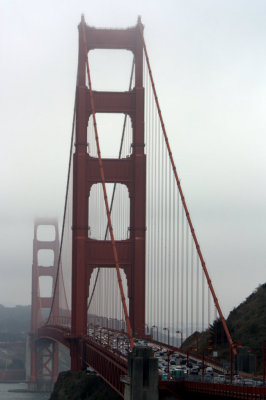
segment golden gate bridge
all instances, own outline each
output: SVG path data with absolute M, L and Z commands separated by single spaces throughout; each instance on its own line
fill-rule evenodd
M 43 378 L 55 381 L 58 373 L 58 342 L 70 349 L 71 370 L 78 371 L 90 366 L 123 397 L 126 383 L 120 377 L 128 374 L 127 354 L 131 354 L 135 347 L 136 339 L 145 339 L 166 345 L 172 349 L 179 348 L 182 341 L 193 333 L 203 331 L 219 316 L 232 353 L 236 351 L 210 278 L 189 213 L 173 158 L 157 95 L 143 33 L 143 26 L 139 18 L 136 26 L 128 29 L 100 29 L 87 26 L 83 16 L 79 28 L 79 44 L 78 67 L 69 164 L 61 242 L 56 221 L 51 219 L 39 220 L 35 222 L 32 280 L 31 365 L 30 383 L 34 385 Z M 97 91 L 93 89 L 93 76 L 90 69 L 90 52 L 96 49 L 127 50 L 132 54 L 132 64 L 128 74 L 129 82 L 127 91 Z M 116 114 L 123 115 L 120 144 L 116 158 L 102 158 L 100 142 L 101 132 L 96 119 L 102 114 L 109 116 Z M 125 355 L 110 347 L 109 332 L 122 332 L 127 351 Z M 52 225 L 55 229 L 55 239 L 49 242 L 38 240 L 37 232 L 40 225 Z M 41 297 L 39 283 L 42 276 L 50 276 L 53 282 L 53 292 L 51 297 Z M 38 256 L 39 250 L 52 250 L 54 254 L 54 264 L 48 267 L 40 265 Z M 201 388 L 193 383 L 187 384 L 187 390 L 221 395 L 220 391 L 205 383 Z M 179 393 L 179 385 L 169 381 L 160 384 L 173 393 Z M 108 332 L 108 343 L 101 340 L 102 332 Z M 256 390 L 250 387 L 249 396 Z M 45 317 L 45 311 L 49 310 L 49 318 Z

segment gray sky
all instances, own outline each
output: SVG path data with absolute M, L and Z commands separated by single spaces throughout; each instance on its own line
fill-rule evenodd
M 145 36 L 154 77 L 165 122 L 185 196 L 206 263 L 223 310 L 226 314 L 241 302 L 260 284 L 265 282 L 266 252 L 266 197 L 265 178 L 266 78 L 265 74 L 266 56 L 266 2 L 257 0 L 184 0 L 144 1 L 100 0 L 93 2 L 78 0 L 59 1 L 13 0 L 2 0 L 0 7 L 0 46 L 1 50 L 0 79 L 1 146 L 0 151 L 1 172 L 0 177 L 1 192 L 0 227 L 0 305 L 30 304 L 33 225 L 35 216 L 62 217 L 66 179 L 77 65 L 78 23 L 83 12 L 88 25 L 100 27 L 125 27 L 135 25 L 139 14 L 145 26 Z

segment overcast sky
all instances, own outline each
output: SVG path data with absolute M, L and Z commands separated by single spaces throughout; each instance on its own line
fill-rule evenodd
M 154 77 L 165 122 L 183 188 L 190 212 L 214 287 L 225 314 L 240 303 L 260 284 L 265 283 L 266 259 L 266 190 L 265 186 L 266 164 L 265 155 L 266 129 L 266 2 L 258 0 L 144 0 L 140 1 L 104 0 L 91 1 L 77 0 L 60 1 L 56 0 L 2 0 L 0 7 L 0 47 L 1 51 L 0 82 L 1 145 L 0 150 L 1 173 L 0 244 L 0 305 L 30 304 L 33 225 L 35 216 L 62 218 L 76 77 L 78 34 L 77 27 L 83 12 L 88 25 L 99 27 L 126 27 L 135 25 L 139 14 L 145 27 L 145 36 Z

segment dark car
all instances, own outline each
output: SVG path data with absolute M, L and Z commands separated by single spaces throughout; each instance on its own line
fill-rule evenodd
M 192 369 L 191 367 L 190 374 L 193 375 L 198 375 L 199 369 L 197 367 L 193 367 Z

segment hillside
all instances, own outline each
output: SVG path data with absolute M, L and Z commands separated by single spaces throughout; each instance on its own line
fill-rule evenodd
M 26 306 L 6 307 L 0 304 L 0 341 L 16 341 L 25 340 L 30 328 L 30 324 L 31 306 Z
M 233 342 L 241 344 L 242 350 L 256 352 L 258 364 L 258 371 L 262 371 L 262 350 L 263 342 L 266 338 L 265 334 L 266 330 L 266 283 L 261 285 L 237 307 L 232 310 L 226 320 Z M 230 354 L 230 349 L 220 320 L 218 319 L 211 325 L 209 329 L 202 333 L 195 332 L 183 343 L 183 349 L 186 350 L 195 345 L 196 341 L 196 336 L 198 336 L 199 352 L 201 353 L 204 346 L 210 345 L 209 355 L 214 350 L 218 351 L 219 357 L 229 360 Z M 205 350 L 205 354 L 207 354 L 208 350 Z
M 230 331 L 234 342 L 237 342 L 253 351 L 257 352 L 258 362 L 259 366 L 262 361 L 262 350 L 263 342 L 266 338 L 265 334 L 266 330 L 266 283 L 261 285 L 243 302 L 237 307 L 232 310 L 228 317 L 227 322 Z

